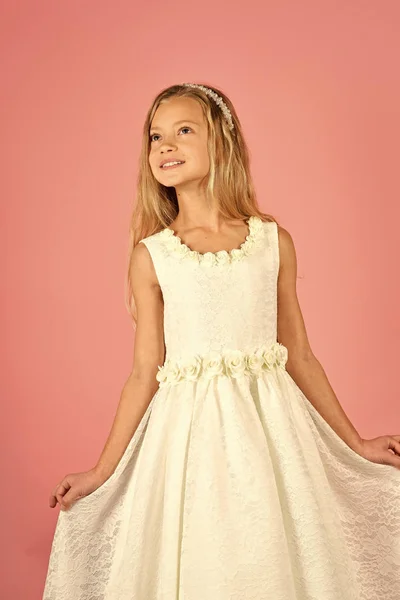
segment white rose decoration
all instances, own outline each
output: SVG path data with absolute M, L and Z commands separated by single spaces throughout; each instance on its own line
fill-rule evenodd
M 278 346 L 276 350 L 277 359 L 280 365 L 283 366 L 285 365 L 288 359 L 288 351 L 286 347 L 281 344 L 278 344 Z
M 227 371 L 228 374 L 236 378 L 241 376 L 245 371 L 246 367 L 246 363 L 245 356 L 242 351 L 238 350 L 233 350 L 224 355 L 224 360 Z
M 169 363 L 167 362 L 163 364 L 165 365 L 159 366 L 158 367 L 158 371 L 156 375 L 156 380 L 160 382 L 160 383 L 164 383 L 166 381 L 168 366 Z
M 199 256 L 198 252 L 191 250 L 187 253 L 186 257 L 192 261 L 193 262 L 198 263 L 199 261 Z
M 171 383 L 175 383 L 181 380 L 182 379 L 182 375 L 180 371 L 180 368 L 177 362 L 172 362 L 168 364 L 166 379 L 166 382 Z
M 267 369 L 272 368 L 274 365 L 276 361 L 276 356 L 274 347 L 264 351 L 262 357 L 263 355 L 264 364 Z
M 172 236 L 173 234 L 172 230 L 168 228 L 164 228 L 160 233 L 160 235 L 166 238 L 166 239 Z
M 261 353 L 254 353 L 246 356 L 246 365 L 249 371 L 252 373 L 257 375 L 261 373 L 263 364 L 263 357 Z
M 242 249 L 232 249 L 230 253 L 231 261 L 234 262 L 235 262 L 242 259 L 243 258 L 243 254 Z
M 201 261 L 204 266 L 210 266 L 214 265 L 216 258 L 215 260 L 215 255 L 211 252 L 206 252 L 205 254 L 201 255 Z
M 174 249 L 174 251 L 177 256 L 183 257 L 187 255 L 191 252 L 188 247 L 184 244 L 178 244 Z
M 156 375 L 156 379 L 160 382 L 160 385 L 173 384 L 183 380 L 195 381 L 202 375 L 210 379 L 219 375 L 226 375 L 230 377 L 237 378 L 246 373 L 251 373 L 259 376 L 263 370 L 269 370 L 276 366 L 284 366 L 288 358 L 288 349 L 280 343 L 276 342 L 271 345 L 263 345 L 253 352 L 247 353 L 241 350 L 235 349 L 220 353 L 215 351 L 210 352 L 204 356 L 198 354 L 179 360 L 167 359 Z
M 215 255 L 217 264 L 219 265 L 223 265 L 230 262 L 230 259 L 229 254 L 227 251 L 223 250 L 222 251 L 218 251 Z
M 198 378 L 202 367 L 202 358 L 198 355 L 192 357 L 182 362 L 181 361 L 180 370 L 183 378 L 189 380 L 193 381 Z
M 240 261 L 246 256 L 251 254 L 263 244 L 264 232 L 264 222 L 257 216 L 252 216 L 248 218 L 249 232 L 241 246 L 230 251 L 208 252 L 202 254 L 191 249 L 183 243 L 180 237 L 176 235 L 174 231 L 168 227 L 161 230 L 160 235 L 165 238 L 168 249 L 177 256 L 208 267 L 216 265 L 223 266 L 230 262 Z
M 182 243 L 180 238 L 172 233 L 170 240 L 171 248 L 176 249 L 177 249 L 180 247 Z
M 202 364 L 203 368 L 203 372 L 207 378 L 211 378 L 215 376 L 224 374 L 224 365 L 223 360 L 221 354 L 215 352 L 211 352 L 203 357 L 203 362 Z
M 264 224 L 264 222 L 260 219 L 256 217 L 251 217 L 252 221 L 252 227 L 251 227 L 253 235 L 254 234 L 259 233 L 263 230 Z
M 254 249 L 255 243 L 254 238 L 250 236 L 249 235 L 246 239 L 246 243 L 245 244 L 242 248 L 243 253 L 247 255 L 252 253 Z

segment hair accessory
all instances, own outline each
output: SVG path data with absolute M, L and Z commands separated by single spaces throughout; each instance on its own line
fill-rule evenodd
M 227 122 L 231 131 L 234 127 L 231 113 L 229 109 L 223 100 L 216 92 L 209 88 L 202 85 L 190 83 L 183 83 L 182 85 L 184 86 L 201 89 L 203 91 L 214 100 L 221 109 Z

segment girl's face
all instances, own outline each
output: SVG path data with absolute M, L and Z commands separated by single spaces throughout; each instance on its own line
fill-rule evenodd
M 159 106 L 154 115 L 150 128 L 150 146 L 149 163 L 154 176 L 158 182 L 168 187 L 175 187 L 177 191 L 188 187 L 187 184 L 200 183 L 207 175 L 210 167 L 207 144 L 207 125 L 201 108 L 198 102 L 192 98 L 185 98 L 172 98 L 166 103 Z M 183 161 L 182 165 L 162 168 L 161 163 L 166 162 Z

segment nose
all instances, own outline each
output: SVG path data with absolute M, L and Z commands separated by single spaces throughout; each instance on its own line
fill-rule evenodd
M 167 151 L 171 151 L 175 150 L 177 146 L 175 142 L 171 139 L 171 140 L 167 137 L 165 136 L 160 146 L 160 148 L 162 152 Z

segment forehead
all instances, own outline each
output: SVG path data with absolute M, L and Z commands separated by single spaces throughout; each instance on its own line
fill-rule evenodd
M 159 105 L 150 124 L 151 129 L 161 129 L 164 127 L 171 127 L 177 124 L 181 121 L 191 121 L 192 123 L 200 125 L 204 123 L 204 118 L 201 106 L 195 99 L 186 97 L 175 97 Z

